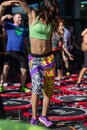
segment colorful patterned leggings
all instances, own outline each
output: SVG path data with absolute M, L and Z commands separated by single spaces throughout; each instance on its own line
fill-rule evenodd
M 47 56 L 41 57 L 37 57 L 30 55 L 29 56 L 29 66 L 31 78 L 32 84 L 32 92 L 36 94 L 36 95 L 38 94 L 42 94 L 42 93 L 48 96 L 49 97 L 53 94 L 54 84 L 55 68 L 55 66 L 54 55 L 52 54 Z

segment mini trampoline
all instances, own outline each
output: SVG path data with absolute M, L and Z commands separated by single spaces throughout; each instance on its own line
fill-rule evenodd
M 53 121 L 74 121 L 83 120 L 87 118 L 87 112 L 83 109 L 71 107 L 60 107 L 62 108 L 58 108 L 50 109 L 47 114 L 48 114 L 48 118 Z
M 85 87 L 81 87 L 83 88 L 83 92 L 81 88 L 81 90 L 77 90 L 77 88 L 75 88 L 75 85 L 71 86 L 73 85 L 68 85 L 70 86 L 62 87 L 61 90 L 63 93 L 72 94 L 77 94 L 75 95 L 79 94 L 86 95 L 87 93 L 86 89 L 87 91 L 87 87 L 83 86 Z
M 67 83 L 74 83 L 79 79 L 77 78 L 71 78 L 73 77 L 63 80 Z
M 79 102 L 75 103 L 76 106 L 84 109 L 87 109 L 87 99 L 86 102 Z
M 60 96 L 57 94 L 52 96 L 52 101 L 56 103 L 67 103 L 80 102 L 87 102 L 87 95 L 66 95 Z
M 79 77 L 78 76 L 78 74 L 73 74 L 69 76 L 63 76 L 63 79 L 75 78 Z
M 21 112 L 21 110 L 25 110 L 29 108 L 31 108 L 31 100 L 17 99 L 19 98 L 14 99 L 16 98 L 2 98 L 3 106 L 4 106 L 4 110 L 9 112 L 12 111 L 18 111 L 18 118 L 20 121 L 20 117 L 22 116 L 20 116 Z
M 5 91 L 2 93 L 0 93 L 0 96 L 5 97 L 12 97 L 12 98 L 24 96 L 31 95 L 31 92 L 25 92 L 27 93 L 21 92 L 19 91 L 20 83 L 15 83 L 8 86 L 3 87 L 5 88 Z
M 19 110 L 24 109 L 31 108 L 31 101 L 30 100 L 26 100 L 15 98 L 17 99 L 13 98 L 2 98 L 3 103 L 4 107 L 4 110 L 8 111 L 11 110 L 18 110 L 21 109 Z

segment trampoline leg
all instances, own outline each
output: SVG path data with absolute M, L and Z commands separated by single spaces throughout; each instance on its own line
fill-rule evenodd
M 3 104 L 2 99 L 2 97 L 0 97 L 0 119 L 6 119 L 6 117 Z
M 19 122 L 21 119 L 21 115 L 20 117 L 21 110 L 19 108 L 18 112 L 18 116 Z

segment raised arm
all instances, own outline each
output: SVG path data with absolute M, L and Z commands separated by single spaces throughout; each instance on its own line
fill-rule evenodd
M 16 0 L 13 1 L 11 0 L 7 1 L 5 1 L 1 3 L 0 8 L 0 22 L 1 20 L 2 15 L 3 16 L 5 8 L 9 6 L 16 5 L 18 5 Z
M 11 20 L 13 17 L 12 15 L 8 14 L 7 14 L 3 16 L 2 15 L 0 23 L 3 24 L 3 22 L 7 19 Z
M 27 14 L 29 19 L 29 24 L 31 24 L 35 22 L 36 18 L 36 12 L 28 6 L 27 2 L 25 1 L 27 0 L 16 0 L 23 9 Z

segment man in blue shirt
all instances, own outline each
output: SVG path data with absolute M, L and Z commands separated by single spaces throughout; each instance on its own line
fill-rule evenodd
M 1 83 L 0 88 L 0 92 L 3 92 L 4 90 L 4 89 L 3 85 L 6 80 L 9 69 L 11 65 L 14 65 L 14 63 L 18 63 L 19 67 L 20 65 L 21 77 L 21 84 L 20 91 L 27 92 L 30 90 L 25 86 L 26 77 L 27 73 L 27 60 L 24 53 L 24 49 L 26 40 L 26 30 L 22 25 L 22 15 L 20 13 L 16 13 L 16 14 L 13 15 L 15 16 L 8 15 L 2 16 L 1 21 L 1 23 L 3 23 L 7 34 L 7 40 L 6 53 L 4 65 L 0 83 Z M 2 9 L 8 6 L 7 4 L 6 6 L 6 3 L 7 1 L 3 2 L 2 1 L 1 7 Z M 6 20 L 7 19 L 13 19 L 13 23 L 8 22 L 4 22 L 4 23 L 2 22 Z M 12 1 L 11 0 L 9 5 L 12 5 Z

